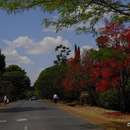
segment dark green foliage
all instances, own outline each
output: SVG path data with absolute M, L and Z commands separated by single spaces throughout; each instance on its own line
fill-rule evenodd
M 2 99 L 3 96 L 6 95 L 10 98 L 10 101 L 13 100 L 13 95 L 12 97 L 13 93 L 13 92 L 15 88 L 13 84 L 11 83 L 13 82 L 2 80 L 0 80 L 0 98 Z M 1 101 L 2 101 L 2 100 L 1 99 Z
M 126 108 L 127 106 L 126 111 L 129 112 L 130 112 L 130 78 L 127 83 L 126 90 Z
M 98 97 L 99 95 L 99 102 L 100 106 L 101 106 L 108 109 L 119 110 L 119 112 L 121 108 L 119 90 L 117 89 L 111 89 L 107 91 L 99 94 Z M 126 104 L 126 108 L 125 112 L 130 112 L 130 90 L 129 85 L 126 89 L 126 100 L 125 98 Z
M 56 93 L 60 96 L 61 99 L 63 96 L 63 90 L 62 81 L 64 78 L 64 74 L 67 68 L 68 67 L 64 64 L 60 64 L 62 65 L 55 65 L 46 69 L 41 72 L 34 86 L 35 86 L 36 93 L 37 95 L 42 97 L 45 98 L 52 98 L 52 96 L 55 92 Z
M 12 65 L 8 67 L 7 68 L 7 69 L 5 73 L 4 72 L 2 79 L 3 77 L 3 81 L 10 82 L 13 86 L 12 95 L 11 93 L 11 98 L 14 100 L 21 99 L 25 98 L 26 94 L 26 91 L 28 91 L 30 86 L 30 80 L 26 75 L 25 71 L 20 68 L 20 67 L 16 65 Z
M 130 88 L 126 93 L 127 97 L 126 95 L 126 108 L 127 106 L 126 111 L 129 112 L 130 112 Z
M 67 92 L 65 90 L 63 100 L 67 102 L 79 101 L 80 94 L 77 92 L 72 91 L 71 93 L 71 91 Z
M 30 87 L 26 90 L 25 94 L 25 98 L 28 99 L 32 98 L 31 97 L 35 96 L 35 91 L 34 87 Z
M 23 73 L 23 74 L 27 74 L 26 73 L 22 68 L 17 65 L 10 65 L 6 68 L 6 72 L 19 71 Z
M 118 50 L 111 48 L 101 48 L 101 49 L 97 51 L 98 50 L 92 50 L 90 54 L 90 55 L 92 58 L 101 61 L 99 60 L 104 60 L 113 58 L 119 61 L 122 61 L 126 56 L 126 54 Z
M 0 51 L 0 73 L 3 73 L 5 70 L 5 64 L 6 66 L 5 60 L 5 56 L 3 54 L 2 55 Z
M 28 76 L 27 76 L 25 71 L 20 67 L 17 65 L 11 65 L 6 68 L 5 67 L 5 57 L 0 51 L 0 100 L 2 100 L 2 97 L 5 95 L 7 95 L 11 101 L 12 100 L 22 99 L 26 97 L 27 91 L 29 91 L 30 85 L 30 80 Z
M 117 89 L 111 89 L 109 90 L 108 90 L 105 92 L 99 94 L 99 102 L 102 107 L 115 110 L 120 110 L 120 104 L 119 93 Z

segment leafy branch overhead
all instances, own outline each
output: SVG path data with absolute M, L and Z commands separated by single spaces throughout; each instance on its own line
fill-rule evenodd
M 0 8 L 9 12 L 9 13 L 13 12 L 15 13 L 20 11 L 27 10 L 32 8 L 34 9 L 38 7 L 45 11 L 50 12 L 48 13 L 56 12 L 58 17 L 57 19 L 47 18 L 44 19 L 44 24 L 45 22 L 46 26 L 55 26 L 57 31 L 58 31 L 64 28 L 68 28 L 72 26 L 72 25 L 76 25 L 76 26 L 78 31 L 91 31 L 95 30 L 95 25 L 101 20 L 103 20 L 106 16 L 110 16 L 112 20 L 117 20 L 121 22 L 122 22 L 130 20 L 130 3 L 127 2 L 122 0 L 1 0 L 0 3 Z M 80 26 L 77 27 L 77 24 L 78 25 Z

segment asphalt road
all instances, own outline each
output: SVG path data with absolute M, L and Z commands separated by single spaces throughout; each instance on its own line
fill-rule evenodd
M 59 109 L 55 104 L 51 104 L 45 101 L 18 101 L 18 102 L 8 105 L 6 109 L 0 109 L 0 130 L 101 130 L 100 128 L 85 121 L 69 114 Z

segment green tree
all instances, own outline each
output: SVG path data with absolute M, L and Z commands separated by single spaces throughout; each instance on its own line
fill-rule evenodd
M 107 15 L 111 14 L 112 17 L 111 18 L 116 20 L 125 21 L 130 20 L 130 3 L 122 0 L 5 0 L 1 0 L 0 3 L 0 8 L 3 9 L 4 9 L 10 12 L 16 12 L 22 10 L 26 10 L 32 8 L 40 7 L 41 8 L 45 11 L 46 11 L 50 12 L 48 13 L 55 12 L 58 14 L 58 18 L 56 19 L 51 19 L 45 18 L 45 22 L 47 26 L 50 25 L 55 25 L 57 30 L 59 30 L 65 27 L 70 27 L 70 26 L 79 24 L 83 25 L 81 28 L 81 26 L 77 28 L 79 31 L 83 31 L 94 30 L 96 23 L 100 21 L 102 19 Z M 85 26 L 86 24 L 87 22 L 87 27 Z
M 17 65 L 10 65 L 6 68 L 6 72 L 19 71 L 23 73 L 23 74 L 27 74 L 26 73 L 22 68 Z
M 1 53 L 1 49 L 0 52 L 0 76 L 2 72 L 3 73 L 5 70 L 5 64 L 6 66 L 5 60 L 5 56 Z
M 29 99 L 33 96 L 35 95 L 35 88 L 33 87 L 29 87 L 28 92 L 27 90 L 25 94 L 27 99 Z
M 64 79 L 64 75 L 66 71 L 67 67 L 66 64 L 61 64 L 59 65 L 55 65 L 46 69 L 41 72 L 37 80 L 34 85 L 35 86 L 35 90 L 37 95 L 45 98 L 51 98 L 54 93 L 56 93 L 61 97 L 59 98 L 63 98 L 63 91 L 62 80 Z
M 6 95 L 11 98 L 10 99 L 10 101 L 13 94 L 14 86 L 12 83 L 13 82 L 3 80 L 0 80 L 0 100 L 2 101 L 3 96 Z
M 15 65 L 9 65 L 11 66 L 7 67 L 6 71 L 3 75 L 3 80 L 6 81 L 11 82 L 14 87 L 13 90 L 11 97 L 13 98 L 13 100 L 21 99 L 25 98 L 26 94 L 26 93 L 29 89 L 30 85 L 30 80 L 28 76 L 26 75 L 25 71 L 20 68 L 19 66 Z
M 3 83 L 2 76 L 5 70 L 6 63 L 5 62 L 5 56 L 1 53 L 1 49 L 0 52 L 0 101 L 2 101 L 2 97 L 4 93 L 3 94 L 4 87 Z

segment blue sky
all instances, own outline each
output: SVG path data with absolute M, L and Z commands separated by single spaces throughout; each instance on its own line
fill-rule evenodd
M 83 34 L 77 35 L 74 30 L 74 28 L 67 30 L 66 29 L 60 32 L 56 33 L 55 32 L 53 28 L 49 28 L 49 29 L 46 28 L 41 24 L 43 19 L 47 16 L 49 17 L 55 14 L 49 14 L 45 13 L 38 9 L 34 10 L 31 10 L 14 14 L 8 14 L 4 11 L 0 11 L 0 49 L 1 47 L 3 53 L 6 55 L 6 59 L 7 65 L 14 64 L 16 64 L 20 66 L 26 70 L 28 75 L 31 79 L 31 80 L 33 84 L 41 71 L 42 70 L 49 66 L 53 65 L 53 61 L 55 60 L 55 54 L 54 49 L 56 45 L 61 44 L 68 45 L 73 51 L 73 47 L 75 43 L 81 47 L 81 48 L 88 47 L 95 47 L 95 40 L 92 36 L 91 34 Z

